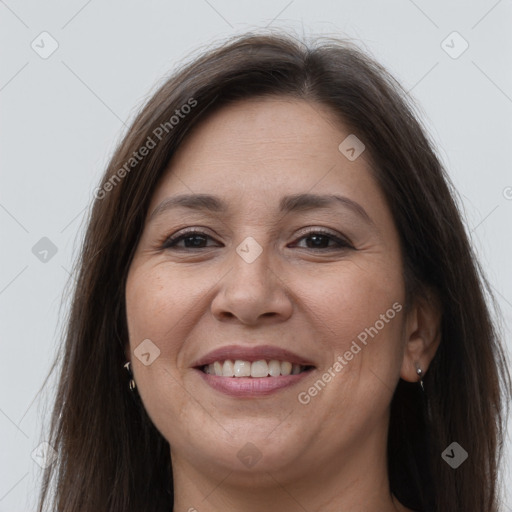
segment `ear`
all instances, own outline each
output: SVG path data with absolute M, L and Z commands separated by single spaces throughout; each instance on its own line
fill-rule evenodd
M 441 321 L 442 313 L 440 303 L 436 294 L 429 290 L 416 298 L 413 305 L 407 314 L 405 322 L 405 347 L 400 376 L 402 379 L 411 382 L 418 382 L 417 365 L 421 369 L 424 376 L 439 346 L 441 339 Z

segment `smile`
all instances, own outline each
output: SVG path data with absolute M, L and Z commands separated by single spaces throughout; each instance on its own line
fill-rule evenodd
M 192 368 L 201 379 L 212 389 L 228 396 L 239 398 L 263 397 L 297 384 L 311 374 L 316 368 L 312 361 L 307 358 L 283 348 L 272 345 L 256 345 L 252 346 L 232 344 L 218 348 L 201 357 L 192 363 Z
M 292 363 L 288 361 L 270 360 L 260 360 L 251 362 L 244 360 L 227 360 L 221 361 L 216 361 L 201 368 L 204 373 L 221 377 L 230 377 L 241 378 L 246 377 L 257 378 L 278 377 L 292 375 L 297 375 L 305 371 L 311 367 Z

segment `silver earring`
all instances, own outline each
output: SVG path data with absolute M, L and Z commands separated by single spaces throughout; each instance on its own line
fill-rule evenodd
M 419 375 L 420 381 L 420 385 L 423 392 L 424 392 L 424 388 L 423 377 L 422 379 L 423 372 L 422 370 L 416 362 L 416 370 L 418 377 Z
M 136 386 L 135 382 L 133 378 L 133 374 L 130 367 L 131 363 L 129 360 L 128 362 L 124 364 L 124 368 L 126 369 L 128 373 L 130 378 L 129 383 L 129 387 L 132 392 L 135 390 Z

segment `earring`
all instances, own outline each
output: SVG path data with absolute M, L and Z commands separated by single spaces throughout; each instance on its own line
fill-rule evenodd
M 129 387 L 132 392 L 135 390 L 136 386 L 135 382 L 133 378 L 133 374 L 130 367 L 131 363 L 129 360 L 124 366 L 128 373 L 130 378 L 129 383 Z
M 419 366 L 417 362 L 416 365 L 416 370 L 418 377 L 419 375 L 420 381 L 420 385 L 423 392 L 424 392 L 424 388 L 423 377 L 422 379 L 423 372 L 421 368 Z

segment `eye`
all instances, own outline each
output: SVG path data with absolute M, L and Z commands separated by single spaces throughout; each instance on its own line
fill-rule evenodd
M 208 238 L 212 239 L 212 237 L 202 231 L 191 229 L 178 235 L 173 235 L 166 238 L 161 246 L 161 249 L 198 249 L 205 248 L 203 244 Z M 182 241 L 184 242 L 185 246 L 177 246 Z
M 209 247 L 206 244 L 208 239 L 214 239 L 205 232 L 194 229 L 190 229 L 183 233 L 167 237 L 161 244 L 161 249 L 188 250 L 201 249 Z M 298 240 L 312 240 L 311 244 L 306 242 L 306 249 L 319 250 L 333 250 L 354 249 L 353 245 L 348 241 L 328 231 L 315 229 L 303 234 Z M 334 242 L 334 246 L 329 246 L 329 242 Z M 178 245 L 183 241 L 184 245 Z
M 309 245 L 306 241 L 307 248 L 317 250 L 331 250 L 354 249 L 353 245 L 349 241 L 334 234 L 328 231 L 315 229 L 303 234 L 304 235 L 297 240 L 310 240 Z M 329 247 L 329 242 L 333 242 L 336 244 Z

